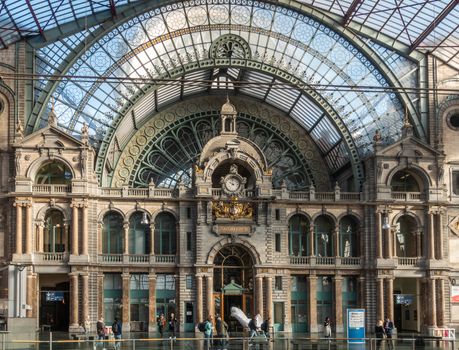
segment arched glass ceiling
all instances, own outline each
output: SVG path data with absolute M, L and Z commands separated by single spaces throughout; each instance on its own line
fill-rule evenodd
M 144 13 L 115 28 L 95 42 L 87 43 L 85 51 L 75 58 L 70 66 L 59 70 L 75 76 L 93 77 L 90 79 L 75 79 L 61 81 L 55 88 L 55 107 L 60 126 L 71 133 L 79 132 L 84 121 L 89 124 L 91 138 L 96 139 L 107 133 L 111 134 L 130 108 L 147 95 L 148 85 L 141 81 L 127 81 L 126 78 L 150 79 L 168 77 L 168 71 L 208 59 L 212 43 L 222 35 L 232 33 L 248 41 L 252 60 L 266 64 L 288 73 L 307 84 L 321 84 L 329 86 L 348 86 L 319 92 L 338 112 L 360 153 L 365 154 L 369 149 L 375 129 L 382 129 L 386 143 L 398 138 L 402 122 L 403 108 L 397 95 L 379 90 L 360 91 L 354 86 L 371 86 L 383 88 L 389 86 L 387 75 L 372 62 L 377 58 L 368 56 L 354 44 L 333 30 L 311 18 L 290 9 L 260 2 L 236 1 L 223 4 L 202 3 L 178 3 Z M 265 84 L 281 81 L 246 69 L 236 79 L 258 82 L 255 86 L 241 88 L 241 93 L 246 93 L 282 106 L 278 101 L 285 99 L 292 102 L 289 113 L 308 127 L 321 123 L 335 124 L 327 119 L 321 108 L 313 107 L 304 96 L 293 90 L 271 88 Z M 188 93 L 179 85 L 159 87 L 153 97 L 146 97 L 156 110 L 166 104 L 167 97 L 175 92 L 178 99 Z M 328 137 L 330 128 L 326 126 L 313 136 L 318 144 Z M 134 118 L 135 125 L 141 123 L 142 113 L 133 113 L 126 118 Z M 207 87 L 193 85 L 187 88 L 189 92 L 206 91 Z M 46 117 L 46 110 L 40 110 L 41 119 Z M 106 77 L 116 78 L 116 82 L 108 82 Z M 97 80 L 102 75 L 104 79 Z

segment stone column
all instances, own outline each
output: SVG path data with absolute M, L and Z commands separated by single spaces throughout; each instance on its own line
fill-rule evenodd
M 149 327 L 149 332 L 153 332 L 156 331 L 157 327 L 156 322 L 156 274 L 150 272 L 149 277 Z
M 122 329 L 126 331 L 130 331 L 130 274 L 128 273 L 122 273 Z
M 19 255 L 23 254 L 22 253 L 22 227 L 23 229 L 22 220 L 22 204 L 17 202 L 13 205 L 16 207 L 16 249 L 15 253 Z
M 123 226 L 124 234 L 124 254 L 127 255 L 129 254 L 129 223 L 127 222 L 125 222 Z
M 26 222 L 25 235 L 26 237 L 25 254 L 32 254 L 32 204 L 27 202 L 26 207 Z
M 310 256 L 314 256 L 315 254 L 314 243 L 314 227 L 315 226 L 311 225 L 310 232 L 309 231 L 310 250 L 309 254 Z
M 340 246 L 339 237 L 339 233 L 338 229 L 335 228 L 333 231 L 333 241 L 334 245 L 333 248 L 334 252 L 333 253 L 335 257 L 339 257 L 340 255 Z
M 155 227 L 154 222 L 150 224 L 150 255 L 155 255 L 155 249 L 154 251 L 155 245 Z
M 78 206 L 75 202 L 73 205 L 72 203 L 72 243 L 71 254 L 74 255 L 78 255 L 79 250 L 78 247 L 78 240 L 79 242 L 78 235 L 78 219 L 79 221 L 78 212 Z
M 384 229 L 385 243 L 385 257 L 388 258 L 392 258 L 392 232 L 391 228 L 387 228 L 389 229 Z
M 443 256 L 443 216 L 441 212 L 439 211 L 437 215 L 438 219 L 438 233 L 437 233 L 435 241 L 437 246 L 436 259 L 442 260 Z
M 393 288 L 394 282 L 393 278 L 390 278 L 386 279 L 386 294 L 387 307 L 385 316 L 390 318 L 390 320 L 394 320 L 394 309 Z
M 82 255 L 88 255 L 88 204 L 84 202 L 82 209 L 82 249 L 81 251 Z
M 270 319 L 269 326 L 271 327 L 273 324 L 273 300 L 272 296 L 273 282 L 272 284 L 273 279 L 272 276 L 268 276 L 265 278 L 266 284 L 266 306 L 265 319 L 268 318 Z
M 431 259 L 435 259 L 435 251 L 434 238 L 435 222 L 434 213 L 430 212 L 428 216 L 429 220 L 429 230 L 428 249 L 428 258 Z
M 421 257 L 423 256 L 422 247 L 422 234 L 421 230 L 418 229 L 415 233 L 416 243 L 416 255 L 417 257 Z
M 365 308 L 365 293 L 366 289 L 365 282 L 365 278 L 361 276 L 361 277 L 358 278 L 358 286 L 359 290 L 358 299 L 358 304 L 360 308 Z
M 377 258 L 381 259 L 383 257 L 382 230 L 381 221 L 382 217 L 381 212 L 377 211 L 375 216 L 376 224 L 377 245 L 377 250 L 376 252 Z
M 104 314 L 104 277 L 103 273 L 99 273 L 97 277 L 98 298 L 97 307 L 97 319 L 100 319 Z
M 79 326 L 79 296 L 78 273 L 73 272 L 69 274 L 70 280 L 70 328 L 76 330 Z
M 436 308 L 436 284 L 435 279 L 431 278 L 427 278 L 427 293 L 429 302 L 428 307 L 427 305 L 429 311 L 428 314 L 428 326 L 435 327 L 437 326 L 436 319 L 437 321 Z
M 206 276 L 206 288 L 207 290 L 206 295 L 207 311 L 206 318 L 209 314 L 210 315 L 214 316 L 213 297 L 213 276 L 208 276 L 210 275 Z
M 445 326 L 445 317 L 444 313 L 445 307 L 444 302 L 445 304 L 444 292 L 445 294 L 445 283 L 444 279 L 437 279 L 436 282 L 438 290 L 437 309 L 437 324 L 440 328 Z
M 63 240 L 65 245 L 64 250 L 65 252 L 69 252 L 69 224 L 67 220 L 65 220 L 63 224 Z
M 336 333 L 342 333 L 344 328 L 343 327 L 343 314 L 342 309 L 343 311 L 342 290 L 342 283 L 343 279 L 342 276 L 335 276 L 334 281 L 334 286 L 335 308 L 335 317 Z
M 310 329 L 310 333 L 317 333 L 318 331 L 317 316 L 317 276 L 313 275 L 310 275 L 308 279 L 309 285 L 309 315 Z
M 196 321 L 198 322 L 202 322 L 204 321 L 203 314 L 203 279 L 201 275 L 197 275 L 196 278 Z
M 27 279 L 26 302 L 26 304 L 30 306 L 30 309 L 26 310 L 26 317 L 36 317 L 37 315 L 37 274 L 32 272 L 27 274 Z
M 44 251 L 44 222 L 42 221 L 40 221 L 36 223 L 37 241 L 37 250 L 39 253 L 43 253 Z
M 89 272 L 88 274 L 87 272 L 82 274 L 82 301 L 83 299 L 82 308 L 82 318 L 83 318 L 82 322 L 85 322 L 89 315 Z
M 381 277 L 377 277 L 376 284 L 377 293 L 376 306 L 376 316 L 377 320 L 375 321 L 382 320 L 383 320 L 384 316 L 384 289 L 383 285 L 384 279 Z
M 97 231 L 98 249 L 98 254 L 103 254 L 103 223 L 99 221 L 97 224 Z
M 259 276 L 255 276 L 255 290 L 256 294 L 255 298 L 256 306 L 255 314 L 260 314 L 263 318 L 263 277 Z

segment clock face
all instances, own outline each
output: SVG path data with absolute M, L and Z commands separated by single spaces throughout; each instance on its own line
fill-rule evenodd
M 228 177 L 225 181 L 225 186 L 228 191 L 233 192 L 237 191 L 239 188 L 241 183 L 239 179 L 236 177 Z

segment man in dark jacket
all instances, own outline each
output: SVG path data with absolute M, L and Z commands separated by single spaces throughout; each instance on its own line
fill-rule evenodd
M 387 344 L 388 344 L 388 348 L 391 349 L 393 348 L 392 336 L 394 325 L 392 321 L 388 318 L 387 317 L 383 325 L 386 336 Z
M 115 340 L 117 340 L 121 339 L 122 335 L 122 327 L 121 322 L 117 319 L 119 318 L 115 318 L 114 322 L 112 325 L 112 331 L 114 335 Z M 118 349 L 120 346 L 120 341 L 115 341 L 115 349 Z

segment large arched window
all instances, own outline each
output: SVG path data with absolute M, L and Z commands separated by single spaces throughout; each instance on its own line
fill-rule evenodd
M 293 256 L 305 256 L 309 255 L 309 220 L 305 216 L 301 215 L 294 215 L 289 221 L 289 254 Z
M 172 214 L 166 213 L 161 213 L 156 217 L 155 222 L 155 232 L 154 236 L 155 242 L 155 254 L 164 255 L 171 255 L 176 254 L 177 239 L 176 238 L 176 221 Z
M 391 181 L 391 187 L 392 191 L 397 192 L 421 192 L 420 187 L 418 182 L 414 175 L 406 171 L 402 170 L 396 173 L 393 177 Z
M 71 184 L 72 174 L 69 168 L 63 163 L 56 161 L 47 163 L 42 166 L 37 173 L 35 180 L 35 184 Z
M 422 248 L 422 242 L 418 227 L 416 220 L 412 217 L 408 215 L 404 215 L 397 220 L 395 232 L 395 242 L 396 256 L 401 257 L 414 257 L 421 256 Z
M 113 212 L 108 212 L 104 217 L 103 221 L 102 244 L 102 252 L 105 254 L 123 254 L 123 217 L 119 213 Z
M 64 217 L 62 213 L 58 210 L 51 210 L 46 213 L 45 219 L 44 236 L 43 248 L 44 252 L 50 252 L 54 253 L 66 251 L 67 247 L 67 236 L 65 231 L 64 222 Z
M 328 257 L 333 255 L 333 232 L 334 224 L 332 220 L 327 216 L 321 215 L 316 219 L 314 224 L 315 248 L 315 255 Z
M 351 216 L 345 216 L 340 220 L 339 229 L 340 227 L 339 235 L 340 233 L 339 242 L 340 251 L 339 253 L 341 257 L 355 257 L 359 255 L 358 246 L 358 224 L 356 220 Z
M 136 212 L 129 218 L 129 254 L 149 254 L 150 230 L 149 224 L 141 224 L 143 214 L 142 212 Z

